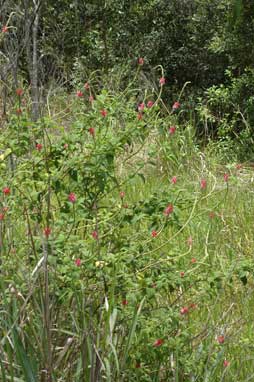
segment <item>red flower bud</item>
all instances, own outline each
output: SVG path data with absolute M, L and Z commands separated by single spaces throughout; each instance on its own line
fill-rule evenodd
M 81 266 L 81 259 L 79 258 L 78 257 L 75 261 L 76 266 L 79 267 Z
M 10 188 L 8 187 L 4 187 L 3 190 L 4 195 L 6 195 L 6 196 L 10 194 Z
M 51 233 L 51 229 L 49 227 L 45 227 L 47 228 L 44 228 L 44 235 L 48 238 L 49 237 Z
M 162 339 L 158 339 L 154 341 L 156 342 L 153 343 L 153 347 L 159 347 L 163 344 L 164 340 Z
M 178 110 L 176 109 L 180 108 L 181 105 L 180 104 L 177 100 L 176 103 L 175 101 L 172 107 L 173 110 Z
M 17 96 L 20 96 L 18 97 L 22 96 L 23 92 L 24 91 L 20 88 L 16 89 L 16 92 Z
M 172 204 L 169 204 L 164 211 L 164 215 L 166 216 L 170 215 L 173 211 L 174 208 Z
M 107 115 L 107 111 L 104 109 L 103 108 L 100 112 L 103 117 L 106 117 Z
M 77 199 L 75 193 L 71 192 L 68 197 L 68 199 L 71 203 L 75 203 Z
M 144 63 L 144 58 L 140 57 L 139 59 L 138 57 L 138 63 L 141 67 Z

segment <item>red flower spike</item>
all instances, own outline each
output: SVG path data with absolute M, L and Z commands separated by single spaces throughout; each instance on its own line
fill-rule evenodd
M 177 100 L 176 103 L 175 101 L 172 107 L 173 110 L 175 110 L 179 109 L 181 105 L 180 104 Z
M 2 28 L 2 32 L 5 33 L 8 31 L 8 28 L 5 24 Z
M 75 203 L 77 199 L 75 193 L 71 192 L 68 197 L 68 199 L 71 203 Z
M 206 189 L 207 185 L 207 181 L 205 179 L 201 179 L 200 184 L 201 189 Z
M 158 234 L 157 231 L 153 230 L 151 234 L 153 238 L 154 237 L 157 237 Z
M 227 182 L 228 182 L 229 178 L 229 174 L 227 173 L 225 173 L 223 177 L 224 177 L 224 181 Z
M 4 195 L 6 195 L 6 196 L 10 194 L 10 188 L 8 187 L 4 187 L 3 190 Z
M 177 182 L 177 177 L 175 176 L 174 175 L 171 179 L 171 183 L 174 184 L 178 183 Z
M 22 96 L 23 92 L 24 91 L 20 88 L 16 89 L 16 92 L 17 96 L 20 96 L 18 97 Z
M 88 129 L 90 135 L 94 137 L 95 135 L 95 130 L 92 126 L 90 129 L 89 127 L 89 131 Z
M 172 204 L 169 204 L 164 211 L 164 215 L 166 216 L 170 215 L 173 211 L 174 208 Z
M 140 57 L 139 59 L 138 57 L 138 63 L 140 66 L 144 65 L 144 58 Z
M 180 310 L 180 314 L 182 315 L 186 315 L 185 314 L 189 313 L 189 308 L 187 307 L 182 307 Z
M 122 299 L 122 304 L 123 306 L 127 306 L 128 304 L 128 302 L 125 298 L 123 301 Z
M 48 238 L 49 237 L 51 233 L 51 229 L 49 227 L 45 227 L 47 228 L 44 228 L 44 235 Z
M 180 272 L 180 276 L 182 279 L 185 275 L 185 272 L 181 271 L 183 272 Z
M 166 82 L 166 81 L 165 77 L 161 77 L 159 81 L 159 82 L 161 86 L 165 84 Z
M 90 88 L 90 86 L 88 82 L 87 81 L 84 85 L 85 90 L 89 90 Z
M 78 90 L 76 93 L 76 96 L 80 98 L 84 96 L 82 95 L 84 95 L 82 91 Z
M 153 101 L 148 101 L 147 104 L 147 108 L 152 108 L 154 104 Z
M 100 112 L 103 118 L 104 116 L 104 119 L 107 115 L 107 111 L 104 109 L 103 108 Z
M 164 340 L 162 339 L 158 339 L 154 341 L 156 342 L 153 343 L 153 347 L 159 347 L 163 344 Z
M 98 240 L 98 232 L 97 231 L 93 231 L 92 233 L 92 237 L 96 240 Z
M 142 113 L 138 113 L 137 115 L 137 119 L 140 120 L 142 120 L 143 116 Z
M 172 135 L 176 132 L 176 127 L 175 126 L 171 126 L 169 129 L 169 134 Z
M 122 190 L 119 194 L 119 195 L 122 200 L 125 196 L 125 192 L 123 191 Z
M 75 261 L 75 265 L 78 267 L 82 266 L 81 265 L 81 259 L 79 258 L 78 257 Z
M 229 361 L 225 359 L 223 362 L 223 365 L 225 368 L 229 366 L 230 364 L 230 362 Z
M 218 335 L 217 340 L 219 344 L 223 344 L 225 342 L 225 338 L 222 334 L 221 336 L 219 336 Z
M 44 146 L 40 143 L 37 143 L 36 146 L 36 150 L 41 151 L 43 147 Z
M 146 104 L 142 103 L 138 105 L 138 111 L 140 112 L 144 110 L 145 106 L 145 105 Z
M 191 261 L 192 264 L 195 264 L 197 262 L 196 258 L 192 258 Z
M 0 213 L 0 221 L 3 221 L 5 216 L 3 213 Z

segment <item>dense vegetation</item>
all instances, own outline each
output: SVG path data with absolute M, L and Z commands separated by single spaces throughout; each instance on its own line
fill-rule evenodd
M 254 44 L 251 38 L 254 30 L 254 4 L 252 0 L 220 0 L 79 1 L 1 0 L 0 66 L 1 118 L 0 155 L 0 310 L 0 381 L 23 382 L 125 382 L 129 381 L 156 382 L 245 382 L 254 380 L 253 335 L 253 206 L 251 202 L 253 193 Z

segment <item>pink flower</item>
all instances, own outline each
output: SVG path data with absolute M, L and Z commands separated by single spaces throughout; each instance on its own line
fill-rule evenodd
M 79 267 L 81 266 L 81 259 L 79 258 L 78 257 L 75 261 L 76 266 Z
M 228 182 L 229 178 L 229 174 L 227 173 L 225 173 L 223 177 L 224 177 L 224 181 L 227 182 Z
M 175 126 L 171 126 L 169 129 L 169 134 L 172 135 L 175 133 L 176 129 L 176 127 Z
M 139 59 L 138 57 L 138 63 L 141 67 L 144 63 L 144 58 L 140 57 Z
M 6 195 L 6 196 L 10 194 L 10 188 L 8 187 L 4 187 L 3 190 L 4 195 Z
M 77 199 L 75 193 L 71 192 L 68 197 L 68 199 L 71 203 L 75 203 Z
M 229 361 L 225 359 L 223 362 L 223 365 L 225 368 L 229 366 L 230 364 L 230 362 Z
M 21 88 L 17 88 L 19 89 L 16 89 L 16 93 L 19 97 L 23 94 L 23 90 Z
M 63 149 L 68 149 L 68 144 L 66 142 L 63 147 L 65 148 Z
M 122 200 L 125 196 L 125 192 L 123 191 L 122 190 L 119 194 L 119 195 Z
M 180 314 L 183 315 L 187 314 L 189 312 L 189 308 L 187 307 L 182 307 L 180 310 Z
M 91 94 L 89 97 L 89 101 L 91 104 L 94 100 L 94 98 Z
M 159 82 L 161 86 L 165 84 L 166 80 L 165 77 L 161 77 L 159 81 Z
M 92 232 L 92 236 L 96 241 L 98 238 L 98 232 L 96 230 Z
M 207 181 L 205 179 L 201 179 L 200 184 L 201 189 L 205 189 L 207 186 Z
M 158 339 L 154 341 L 156 342 L 153 343 L 153 347 L 159 347 L 163 344 L 164 340 L 162 339 Z
M 151 100 L 147 102 L 147 107 L 150 108 L 154 105 L 153 100 L 152 102 Z
M 76 93 L 76 96 L 80 98 L 80 97 L 84 97 L 82 96 L 84 95 L 82 91 L 78 90 Z
M 175 176 L 174 175 L 171 179 L 171 183 L 174 184 L 178 183 L 177 182 L 177 177 Z
M 181 271 L 183 272 L 180 272 L 180 276 L 182 279 L 185 275 L 185 272 Z
M 138 105 L 138 111 L 140 112 L 144 110 L 145 106 L 145 105 L 146 104 L 142 103 Z
M 128 302 L 125 298 L 123 301 L 122 299 L 122 304 L 123 306 L 127 306 L 128 304 Z
M 137 115 L 137 119 L 140 120 L 142 120 L 143 116 L 142 113 L 138 113 Z
M 178 110 L 176 109 L 180 108 L 181 105 L 180 104 L 177 100 L 176 103 L 175 101 L 172 107 L 173 110 Z
M 5 33 L 8 31 L 8 28 L 5 24 L 2 28 L 2 32 Z
M 174 208 L 172 204 L 169 204 L 164 211 L 164 215 L 166 216 L 170 215 L 173 211 Z
M 36 150 L 41 151 L 43 147 L 44 146 L 40 143 L 37 143 L 36 146 Z
M 192 264 L 196 263 L 197 259 L 196 261 L 196 258 L 192 258 L 191 261 Z
M 95 130 L 92 126 L 90 129 L 89 127 L 89 131 L 88 129 L 90 135 L 94 137 L 95 135 Z
M 107 115 L 107 111 L 104 109 L 103 108 L 100 112 L 103 117 L 106 117 Z
M 151 234 L 153 236 L 151 237 L 156 237 L 158 235 L 157 231 L 153 230 Z
M 44 227 L 44 234 L 48 239 L 49 235 L 50 237 L 51 231 L 50 227 L 46 227 L 45 229 Z
M 88 82 L 87 81 L 84 85 L 85 90 L 89 90 L 90 88 L 90 86 Z
M 225 342 L 225 338 L 222 334 L 221 336 L 219 336 L 218 335 L 217 340 L 219 344 L 223 344 Z

